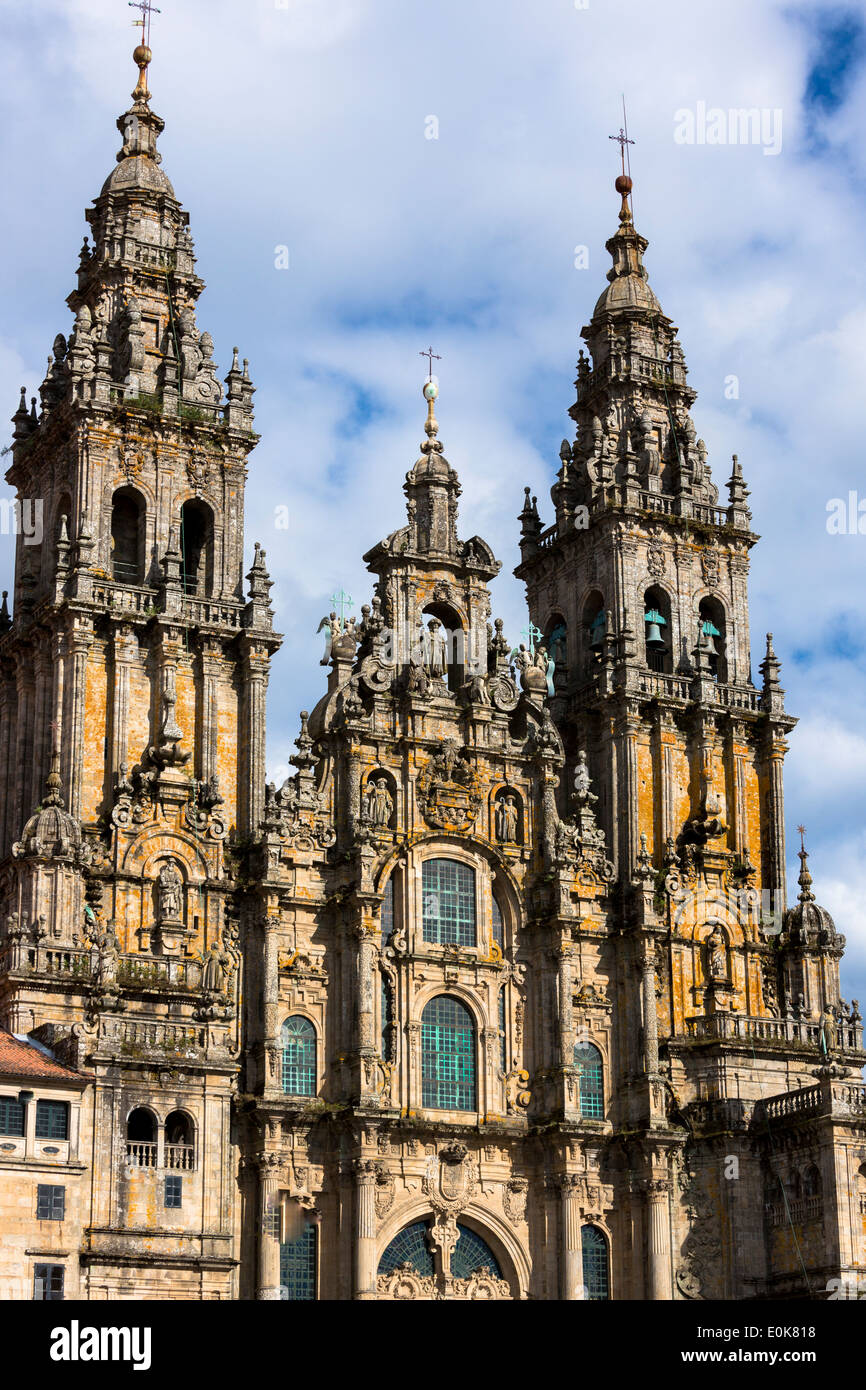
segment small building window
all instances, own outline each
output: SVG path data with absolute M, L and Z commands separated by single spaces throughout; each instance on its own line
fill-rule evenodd
M 470 1013 L 458 999 L 448 996 L 438 996 L 429 1002 L 422 1014 L 422 1105 L 429 1108 L 471 1111 L 477 1109 L 476 1088 L 475 1031 Z
M 590 1043 L 576 1045 L 574 1051 L 574 1064 L 579 1074 L 580 1098 L 580 1112 L 582 1117 L 593 1118 L 604 1118 L 603 1060 L 599 1049 Z
M 63 1265 L 41 1264 L 35 1264 L 34 1271 L 33 1300 L 38 1301 L 62 1301 L 64 1297 L 64 1269 Z
M 316 1039 L 314 1026 L 310 1020 L 301 1016 L 294 1016 L 287 1019 L 282 1026 L 282 1088 L 288 1094 L 303 1096 L 315 1096 L 317 1089 L 316 1062 Z
M 305 1221 L 302 1230 L 294 1240 L 280 1245 L 280 1287 L 281 1298 L 288 1301 L 316 1301 L 316 1227 L 311 1222 Z
M 23 1137 L 25 1133 L 25 1127 L 24 1106 L 15 1097 L 4 1096 L 0 1098 L 0 1134 L 15 1137 Z
M 584 1225 L 581 1232 L 582 1256 L 582 1270 L 584 1290 L 584 1299 L 592 1301 L 607 1301 L 610 1297 L 607 1240 L 604 1234 L 597 1226 Z
M 45 1184 L 37 1184 L 37 1205 L 36 1216 L 38 1220 L 50 1220 L 63 1221 L 65 1217 L 65 1187 Z
M 69 1103 L 50 1100 L 37 1100 L 35 1132 L 37 1138 L 60 1140 L 67 1140 L 69 1132 Z
M 183 1178 L 177 1175 L 166 1175 L 164 1182 L 164 1207 L 178 1209 L 182 1207 L 182 1190 Z
M 457 861 L 445 859 L 430 859 L 424 861 L 422 868 L 422 894 L 423 940 L 430 943 L 475 946 L 477 942 L 476 928 L 475 873 L 471 868 Z

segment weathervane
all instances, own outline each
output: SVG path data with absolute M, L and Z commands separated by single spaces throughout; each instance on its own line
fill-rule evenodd
M 805 844 L 804 840 L 806 829 L 802 824 L 797 827 L 798 834 L 799 832 L 801 839 L 801 850 L 805 852 Z

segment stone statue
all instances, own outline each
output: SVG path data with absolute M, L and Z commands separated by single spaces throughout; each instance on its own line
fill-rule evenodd
M 587 756 L 585 750 L 581 750 L 578 755 L 578 762 L 574 776 L 574 790 L 578 797 L 585 799 L 591 795 L 591 779 L 587 764 Z
M 509 794 L 498 799 L 496 810 L 496 831 L 498 840 L 503 843 L 515 843 L 517 839 L 517 833 L 519 817 L 516 801 L 513 795 Z
M 369 823 L 375 826 L 386 828 L 390 825 L 394 807 L 394 801 L 384 778 L 380 778 L 374 781 L 370 781 L 367 787 L 365 799 L 366 817 Z
M 160 921 L 181 921 L 182 892 L 183 880 L 176 866 L 170 861 L 166 861 L 160 869 L 158 881 L 158 895 L 159 909 L 158 916 Z
M 433 679 L 446 679 L 448 667 L 447 660 L 447 642 L 440 620 L 431 617 L 427 625 L 428 632 L 424 637 L 425 672 Z
M 228 953 L 224 950 L 221 942 L 217 939 L 204 954 L 202 960 L 202 987 L 205 992 L 220 995 L 225 993 L 229 968 L 231 963 Z
M 708 977 L 711 982 L 727 980 L 727 966 L 724 934 L 718 926 L 715 926 L 706 941 L 707 951 L 707 965 Z
M 109 923 L 104 932 L 99 934 L 96 944 L 97 950 L 96 978 L 99 986 L 103 988 L 116 984 L 118 964 L 118 940 L 113 925 Z
M 826 1005 L 819 1018 L 818 1031 L 818 1045 L 821 1052 L 824 1056 L 829 1056 L 837 1051 L 837 1023 L 834 1010 L 832 1005 Z

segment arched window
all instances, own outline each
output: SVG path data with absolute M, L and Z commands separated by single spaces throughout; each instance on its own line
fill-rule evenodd
M 144 507 L 142 497 L 132 488 L 122 488 L 113 494 L 111 524 L 111 554 L 112 576 L 119 583 L 137 585 L 143 583 L 144 519 Z
M 456 1278 L 467 1278 L 481 1270 L 487 1271 L 497 1278 L 502 1278 L 501 1267 L 489 1246 L 478 1234 L 466 1226 L 458 1223 L 459 1236 L 451 1256 L 451 1274 Z
M 582 625 L 587 667 L 591 668 L 601 654 L 607 632 L 607 618 L 602 593 L 595 591 L 588 596 L 583 608 Z
M 457 861 L 445 859 L 430 859 L 424 861 L 422 868 L 422 898 L 423 940 L 430 943 L 475 946 L 477 941 L 476 927 L 475 874 L 471 868 Z
M 183 1111 L 174 1111 L 166 1118 L 165 1127 L 164 1164 L 166 1168 L 189 1170 L 194 1169 L 194 1129 L 190 1116 Z
M 392 873 L 385 885 L 381 913 L 381 932 L 383 945 L 387 944 L 394 930 L 394 877 Z
M 301 1016 L 291 1016 L 283 1024 L 281 1032 L 282 1054 L 282 1088 L 288 1094 L 303 1096 L 315 1096 L 317 1088 L 316 1063 L 316 1039 L 314 1026 L 309 1019 Z
M 433 1276 L 435 1272 L 434 1258 L 428 1242 L 428 1224 L 422 1221 L 408 1226 L 401 1230 L 388 1245 L 379 1262 L 377 1274 L 389 1274 L 408 1263 L 416 1274 L 424 1276 Z
M 809 1165 L 804 1176 L 803 1189 L 803 1194 L 804 1198 L 812 1198 L 819 1197 L 821 1192 L 821 1179 L 819 1169 L 814 1165 Z
M 454 997 L 441 995 L 430 1001 L 422 1013 L 422 1105 L 429 1108 L 471 1111 L 477 1109 L 475 1032 L 471 1016 L 463 1004 Z
M 726 684 L 728 677 L 726 627 L 726 619 L 723 605 L 715 598 L 708 597 L 701 600 L 699 606 L 699 641 L 708 659 L 711 671 L 718 681 Z
M 183 581 L 185 594 L 207 596 L 213 591 L 213 517 L 210 507 L 196 498 L 184 503 L 181 512 L 181 547 L 183 562 Z
M 606 1301 L 610 1299 L 607 1239 L 598 1227 L 591 1225 L 584 1225 L 581 1230 L 582 1252 L 582 1270 L 585 1300 L 594 1301 Z
M 313 1223 L 305 1220 L 298 1236 L 289 1242 L 280 1244 L 280 1274 L 281 1298 L 288 1301 L 316 1301 L 316 1228 Z
M 494 942 L 502 949 L 504 945 L 504 927 L 502 914 L 498 900 L 494 894 L 492 898 L 491 931 Z
M 666 591 L 658 586 L 653 586 L 645 591 L 643 598 L 643 608 L 645 660 L 651 670 L 661 673 L 671 673 L 673 669 L 673 661 L 670 600 Z
M 157 1123 L 154 1114 L 144 1106 L 131 1111 L 127 1120 L 127 1161 L 135 1166 L 155 1168 L 157 1159 Z
M 599 1049 L 591 1043 L 585 1043 L 574 1046 L 574 1064 L 579 1074 L 580 1112 L 582 1117 L 595 1118 L 604 1118 L 603 1060 Z

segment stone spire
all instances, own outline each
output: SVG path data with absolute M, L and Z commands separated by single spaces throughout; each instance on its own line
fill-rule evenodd
M 461 489 L 457 475 L 444 456 L 442 443 L 438 438 L 439 428 L 434 409 L 439 387 L 431 376 L 425 383 L 422 392 L 429 407 L 425 427 L 426 440 L 421 444 L 421 455 L 406 477 L 404 489 L 407 499 L 410 549 L 424 553 L 433 552 L 445 556 L 456 556 L 458 549 L 456 524 L 458 499 Z
M 677 510 L 692 515 L 695 505 L 714 506 L 719 491 L 712 483 L 705 444 L 699 440 L 690 413 L 696 393 L 687 385 L 685 359 L 675 328 L 650 286 L 643 258 L 649 242 L 634 227 L 629 201 L 632 180 L 622 173 L 614 185 L 621 198 L 618 229 L 605 245 L 612 259 L 607 286 L 597 301 L 590 322 L 581 330 L 592 360 L 581 351 L 576 382 L 577 398 L 569 412 L 578 427 L 574 449 L 560 451 L 562 464 L 552 493 L 560 529 L 580 504 L 592 507 L 600 502 L 641 507 L 655 493 L 683 499 Z

